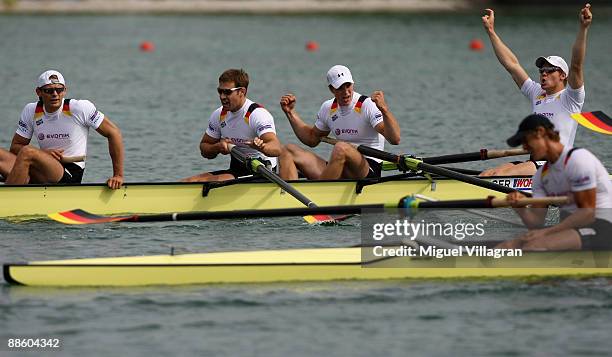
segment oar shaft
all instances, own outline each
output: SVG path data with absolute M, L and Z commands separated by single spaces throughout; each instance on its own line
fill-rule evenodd
M 318 206 L 315 203 L 297 190 L 269 169 L 258 159 L 252 159 L 250 169 L 255 172 L 258 173 L 267 179 L 276 184 L 282 189 L 311 209 Z M 230 150 L 234 156 L 244 163 L 246 163 L 249 158 L 245 154 L 241 152 L 237 146 L 230 144 Z
M 248 218 L 301 216 L 308 215 L 345 214 L 360 214 L 363 209 L 382 209 L 386 206 L 382 204 L 371 204 L 369 205 L 335 206 L 308 208 L 271 209 L 253 210 L 230 211 L 174 213 L 126 217 L 121 221 L 138 222 L 178 221 L 187 220 L 233 219 Z
M 421 208 L 494 208 L 514 206 L 515 207 L 523 207 L 534 204 L 555 205 L 562 205 L 568 203 L 568 197 L 564 196 L 558 196 L 560 197 L 523 198 L 512 204 L 504 198 L 497 198 L 491 197 L 484 199 L 458 200 L 440 201 L 412 202 L 406 197 L 407 203 L 403 203 L 404 206 L 409 206 Z
M 486 160 L 504 157 L 528 154 L 527 150 L 519 149 L 497 150 L 492 150 L 482 149 L 481 151 L 475 152 L 456 154 L 445 155 L 422 158 L 422 161 L 429 164 L 444 164 L 464 162 Z

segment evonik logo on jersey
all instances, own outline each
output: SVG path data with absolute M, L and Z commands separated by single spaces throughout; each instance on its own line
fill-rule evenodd
M 353 135 L 354 136 L 359 134 L 359 133 L 357 129 L 343 129 L 337 128 L 336 130 L 335 128 L 335 133 L 337 136 L 343 134 L 349 135 Z
M 38 139 L 41 140 L 46 139 L 69 139 L 70 137 L 71 136 L 67 133 L 59 133 L 49 134 L 39 133 L 38 135 Z

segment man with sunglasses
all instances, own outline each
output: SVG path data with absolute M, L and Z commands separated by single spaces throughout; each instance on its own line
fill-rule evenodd
M 517 212 L 530 231 L 517 239 L 505 242 L 501 246 L 507 248 L 520 248 L 528 250 L 612 250 L 612 187 L 607 170 L 600 161 L 586 149 L 567 146 L 560 142 L 559 134 L 549 119 L 539 114 L 531 114 L 522 121 L 516 134 L 507 140 L 508 146 L 518 146 L 522 144 L 535 160 L 546 160 L 545 164 L 539 168 L 533 178 L 533 197 L 560 196 L 570 196 L 570 202 L 560 207 L 561 219 L 559 224 L 543 228 L 547 212 L 547 206 L 535 204 L 527 208 L 516 208 Z M 506 197 L 510 203 L 516 203 L 523 195 L 518 192 L 513 192 Z
M 388 107 L 382 91 L 375 91 L 370 98 L 353 90 L 354 81 L 350 70 L 342 65 L 334 65 L 327 73 L 328 90 L 333 94 L 332 98 L 323 103 L 318 113 L 315 124 L 310 126 L 303 122 L 296 110 L 296 97 L 292 93 L 281 96 L 280 105 L 299 140 L 306 145 L 314 147 L 320 143 L 322 138 L 332 132 L 341 141 L 334 146 L 328 161 L 294 144 L 286 145 L 280 157 L 280 176 L 285 179 L 297 179 L 299 170 L 307 179 L 361 179 L 367 177 L 381 177 L 381 160 L 364 156 L 351 144 L 364 145 L 384 151 L 384 139 L 396 146 L 400 141 L 400 129 L 395 117 Z
M 576 134 L 577 124 L 569 115 L 581 111 L 585 97 L 583 66 L 586 51 L 587 33 L 592 21 L 591 4 L 586 4 L 579 14 L 579 28 L 577 36 L 572 48 L 572 55 L 571 66 L 568 66 L 563 58 L 556 56 L 538 57 L 535 63 L 539 70 L 539 82 L 533 81 L 520 64 L 517 58 L 513 53 L 502 41 L 494 29 L 494 11 L 490 9 L 485 10 L 487 14 L 482 17 L 483 25 L 490 39 L 494 51 L 500 63 L 510 74 L 521 91 L 532 103 L 532 112 L 544 115 L 551 121 L 559 132 L 561 137 L 561 143 L 567 146 L 572 146 Z M 482 172 L 482 176 L 532 175 L 538 166 L 537 162 L 531 161 L 510 163 Z
M 41 74 L 37 79 L 35 92 L 39 98 L 38 102 L 28 103 L 23 110 L 10 147 L 10 152 L 0 149 L 0 174 L 6 177 L 6 184 L 51 183 L 80 183 L 84 172 L 87 147 L 88 129 L 92 128 L 108 139 L 109 148 L 113 169 L 113 176 L 106 181 L 109 188 L 116 189 L 120 188 L 123 182 L 123 164 L 124 152 L 121 132 L 117 126 L 113 123 L 89 101 L 65 98 L 67 87 L 64 78 L 59 71 L 49 70 Z M 31 137 L 37 137 L 40 149 L 30 145 Z
M 274 120 L 271 114 L 260 105 L 247 98 L 249 75 L 243 69 L 228 69 L 221 74 L 217 90 L 221 104 L 210 116 L 207 128 L 200 143 L 200 151 L 202 156 L 208 159 L 213 159 L 219 154 L 226 155 L 230 153 L 228 144 L 233 144 L 242 147 L 247 154 L 269 162 L 272 168 L 276 169 L 276 157 L 280 155 L 281 145 L 276 135 Z M 231 180 L 238 177 L 252 175 L 250 170 L 232 156 L 229 169 L 203 173 L 183 179 L 184 182 L 198 182 Z

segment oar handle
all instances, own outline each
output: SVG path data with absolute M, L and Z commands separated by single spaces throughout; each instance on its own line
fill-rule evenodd
M 285 191 L 302 203 L 310 208 L 318 207 L 315 203 L 304 195 L 265 166 L 263 162 L 257 158 L 251 158 L 242 152 L 240 150 L 235 144 L 228 144 L 231 154 L 248 167 L 253 173 L 257 173 L 276 184 Z

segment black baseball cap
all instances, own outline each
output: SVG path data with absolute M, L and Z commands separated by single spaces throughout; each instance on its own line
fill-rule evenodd
M 514 147 L 518 146 L 522 144 L 525 137 L 528 133 L 535 130 L 539 127 L 543 127 L 547 129 L 554 129 L 554 125 L 550 121 L 548 118 L 540 114 L 531 114 L 523 119 L 519 126 L 518 131 L 511 137 L 507 139 L 507 143 L 510 147 Z

